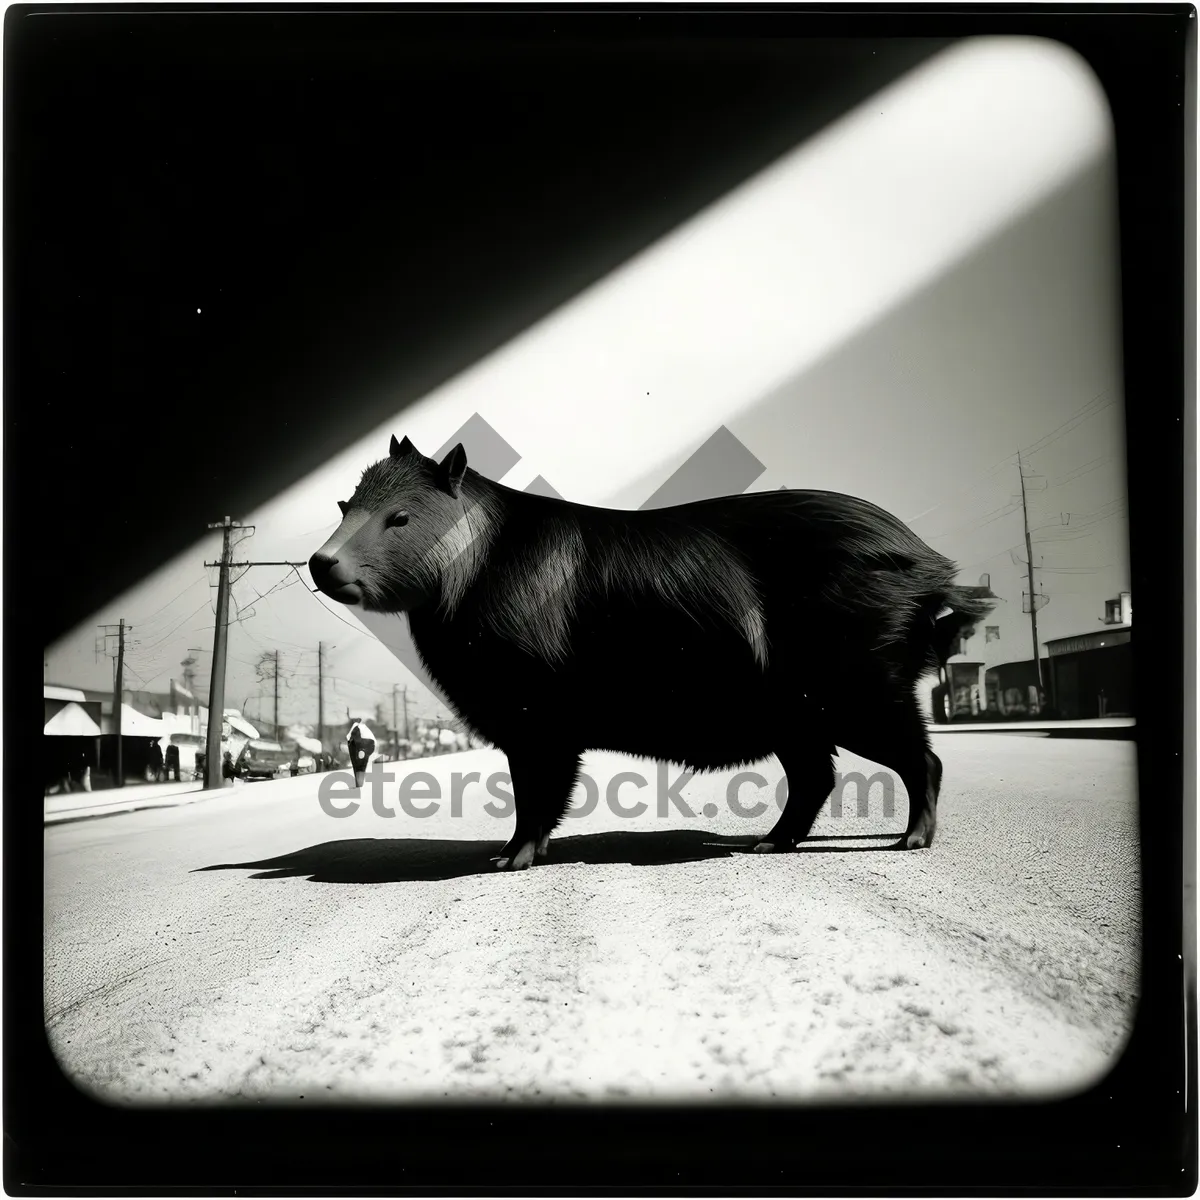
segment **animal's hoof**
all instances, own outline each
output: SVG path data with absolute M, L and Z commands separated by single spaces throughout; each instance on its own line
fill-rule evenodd
M 512 858 L 501 858 L 495 861 L 495 868 L 500 871 L 513 871 L 526 870 L 531 865 L 528 863 L 519 863 L 515 856 Z
M 900 848 L 907 850 L 912 850 L 930 848 L 933 841 L 933 832 L 925 830 L 914 830 L 906 835 L 900 844 Z
M 548 848 L 550 839 L 550 835 L 546 835 L 537 846 L 535 855 L 538 860 L 548 859 Z
M 499 858 L 496 862 L 496 870 L 502 870 L 518 871 L 527 869 L 534 863 L 536 852 L 535 843 L 529 842 L 520 847 L 515 854 Z

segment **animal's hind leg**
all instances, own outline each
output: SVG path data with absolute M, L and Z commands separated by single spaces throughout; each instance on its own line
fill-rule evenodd
M 579 754 L 557 751 L 538 751 L 523 749 L 507 751 L 512 780 L 517 822 L 513 836 L 500 852 L 496 867 L 501 870 L 523 870 L 532 865 L 537 858 L 545 858 L 550 836 L 567 809 L 580 765 Z
M 753 849 L 759 853 L 790 851 L 808 835 L 820 811 L 833 789 L 835 781 L 833 764 L 834 746 L 784 751 L 778 754 L 787 779 L 788 794 L 784 809 L 774 827 Z
M 914 788 L 920 788 L 921 779 L 915 771 L 912 784 L 905 780 L 905 785 L 910 797 L 910 809 L 908 826 L 903 844 L 906 849 L 928 848 L 932 845 L 936 826 L 936 811 L 943 771 L 941 761 L 928 745 L 927 737 L 924 752 L 924 789 L 923 802 L 918 805 L 914 799 Z
M 890 768 L 899 775 L 909 798 L 909 817 L 906 833 L 896 848 L 916 849 L 932 847 L 937 823 L 937 805 L 942 777 L 942 762 L 932 750 L 922 716 L 914 697 L 906 697 L 903 702 L 874 711 L 871 715 L 861 714 L 853 729 L 838 739 L 838 745 Z

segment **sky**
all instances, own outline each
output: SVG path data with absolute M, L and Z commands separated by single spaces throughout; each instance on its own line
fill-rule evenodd
M 1128 586 L 1112 138 L 1104 95 L 1082 60 L 1052 41 L 988 39 L 956 45 L 881 92 L 507 345 L 440 387 L 247 518 L 233 560 L 306 560 L 339 523 L 336 501 L 348 497 L 363 467 L 386 453 L 389 435 L 408 436 L 431 455 L 476 412 L 522 455 L 502 481 L 521 489 L 540 475 L 569 500 L 636 508 L 721 426 L 728 428 L 765 467 L 751 488 L 814 487 L 856 493 L 892 511 L 959 564 L 968 583 L 986 571 L 1005 603 L 997 617 L 1014 660 L 1030 656 L 1020 605 L 1023 542 L 1016 455 L 1024 462 L 1041 588 L 1052 598 L 1039 615 L 1041 639 L 1094 630 L 1105 600 Z M 324 642 L 327 721 L 390 703 L 392 685 L 407 686 L 414 716 L 446 711 L 350 611 L 311 592 L 306 570 L 258 566 L 234 573 L 226 706 L 271 719 L 270 685 L 255 677 L 259 656 L 280 652 L 280 721 L 315 721 L 317 646 Z M 164 690 L 193 646 L 202 696 L 207 690 L 212 634 L 219 536 L 207 537 L 45 652 L 47 682 L 103 688 L 112 686 L 112 660 L 95 652 L 97 625 L 125 618 L 132 626 L 125 686 Z

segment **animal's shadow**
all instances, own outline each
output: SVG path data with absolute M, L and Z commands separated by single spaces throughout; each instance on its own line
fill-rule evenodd
M 305 877 L 313 882 L 362 884 L 444 880 L 497 872 L 492 861 L 504 842 L 397 838 L 393 839 L 355 838 L 321 843 L 269 859 L 240 863 L 217 864 L 196 870 L 251 870 L 255 879 Z M 652 866 L 725 858 L 751 852 L 755 839 L 686 830 L 630 834 L 610 832 L 563 837 L 552 841 L 547 866 L 576 863 Z M 871 852 L 897 849 L 896 833 L 809 838 L 792 854 Z M 833 841 L 875 842 L 851 847 L 822 844 Z

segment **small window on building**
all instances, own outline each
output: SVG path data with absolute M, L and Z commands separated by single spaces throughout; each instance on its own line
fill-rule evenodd
M 952 647 L 952 655 L 966 655 L 967 638 L 962 635 L 959 635 Z
M 1109 624 L 1116 624 L 1121 622 L 1121 603 L 1119 599 L 1106 601 L 1106 609 L 1105 622 Z
M 998 626 L 987 626 L 985 629 L 985 642 L 989 643 L 1000 639 L 1000 630 Z

